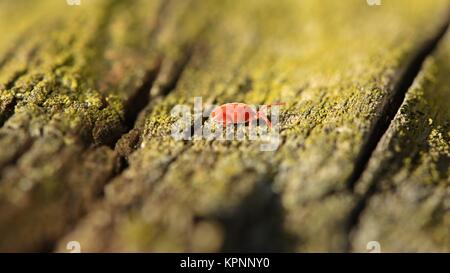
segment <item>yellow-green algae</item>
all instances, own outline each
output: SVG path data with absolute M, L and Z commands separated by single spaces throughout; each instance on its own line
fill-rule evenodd
M 92 251 L 119 250 L 144 251 L 196 251 L 193 235 L 196 231 L 198 221 L 221 222 L 221 226 L 215 228 L 217 236 L 224 243 L 208 250 L 251 250 L 344 251 L 347 243 L 347 220 L 360 196 L 347 191 L 347 180 L 353 169 L 357 155 L 370 133 L 384 103 L 392 93 L 399 73 L 427 37 L 437 30 L 442 21 L 440 17 L 430 15 L 445 9 L 447 0 L 431 5 L 425 3 L 400 1 L 385 4 L 379 9 L 370 9 L 362 2 L 272 1 L 230 1 L 220 6 L 216 21 L 205 29 L 194 45 L 191 60 L 173 91 L 162 100 L 155 103 L 146 119 L 142 145 L 129 159 L 130 167 L 107 187 L 105 200 L 100 208 L 92 213 L 70 234 L 61 241 L 61 247 L 67 238 L 79 238 Z M 177 104 L 193 105 L 193 96 L 202 96 L 204 103 L 244 102 L 250 104 L 262 104 L 281 100 L 288 103 L 283 112 L 282 135 L 285 143 L 274 153 L 260 152 L 258 142 L 189 141 L 177 142 L 170 137 L 170 128 L 174 121 L 169 112 Z M 108 231 L 108 245 L 90 243 L 89 239 Z M 198 9 L 191 9 L 188 16 L 199 19 Z M 101 221 L 94 218 L 99 214 L 108 215 Z
M 68 240 L 80 241 L 85 251 L 196 251 L 245 250 L 344 251 L 348 242 L 347 219 L 360 197 L 359 193 L 349 192 L 347 181 L 353 170 L 358 153 L 364 145 L 392 92 L 401 71 L 425 41 L 436 33 L 449 1 L 387 1 L 378 7 L 370 7 L 363 1 L 165 1 L 86 1 L 80 6 L 68 6 L 62 1 L 41 7 L 49 12 L 20 9 L 23 15 L 44 13 L 46 17 L 30 16 L 33 23 L 17 25 L 18 33 L 28 28 L 24 42 L 10 33 L 7 39 L 20 45 L 0 68 L 0 142 L 3 152 L 0 156 L 2 172 L 0 188 L 0 250 L 41 250 L 47 242 L 53 242 L 70 229 L 70 233 L 60 239 L 58 250 L 64 251 Z M 205 103 L 245 102 L 252 105 L 283 101 L 287 103 L 282 112 L 282 146 L 275 152 L 261 152 L 259 141 L 175 141 L 169 134 L 174 120 L 169 114 L 173 106 L 180 103 L 192 105 L 194 96 L 202 96 Z M 423 155 L 424 171 L 431 184 L 442 177 L 443 171 L 436 167 L 445 148 L 445 126 L 431 114 L 433 128 L 426 139 L 434 156 Z M 158 71 L 160 61 L 161 66 L 151 89 L 149 102 L 136 123 L 136 128 L 120 140 L 117 151 L 111 150 L 119 136 L 134 125 L 124 121 L 137 92 L 152 72 Z M 418 242 L 433 242 L 432 248 L 438 250 L 446 243 L 442 230 L 448 222 L 433 223 L 436 218 L 424 217 L 423 221 L 436 231 L 405 246 L 413 248 Z M 93 204 L 104 185 L 116 173 L 117 153 L 128 156 L 128 168 L 105 188 L 105 196 L 97 206 Z M 0 42 L 0 55 L 14 47 L 10 43 Z M 1 19 L 0 29 L 11 29 L 11 24 Z M 83 213 L 88 213 L 75 227 L 71 226 Z M 422 168 L 404 168 L 404 172 L 416 172 Z M 188 65 L 179 65 L 189 56 Z M 16 7 L 2 4 L 8 11 Z M 354 244 L 354 251 L 365 250 Z M 200 243 L 203 234 L 209 241 Z M 35 223 L 44 218 L 52 221 Z M 405 182 L 410 175 L 402 175 Z

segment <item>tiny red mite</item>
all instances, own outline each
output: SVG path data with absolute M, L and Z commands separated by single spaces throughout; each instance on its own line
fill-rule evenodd
M 250 126 L 252 121 L 260 118 L 264 120 L 269 127 L 272 128 L 272 125 L 262 110 L 256 111 L 253 108 L 246 104 L 233 102 L 234 103 L 227 103 L 217 107 L 212 111 L 210 116 L 212 120 L 218 123 L 222 123 L 225 128 L 229 124 L 234 124 L 245 123 L 250 122 Z M 274 103 L 269 105 L 264 105 L 259 109 L 261 109 L 275 105 L 284 105 L 284 103 Z

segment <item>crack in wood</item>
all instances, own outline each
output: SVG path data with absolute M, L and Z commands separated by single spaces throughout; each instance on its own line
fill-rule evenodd
M 354 193 L 355 187 L 365 171 L 374 151 L 385 134 L 404 101 L 406 94 L 414 82 L 420 72 L 425 61 L 434 51 L 438 46 L 447 32 L 450 20 L 450 12 L 446 17 L 445 21 L 435 34 L 429 39 L 418 49 L 416 54 L 412 57 L 404 69 L 399 75 L 390 97 L 383 107 L 382 113 L 376 121 L 372 131 L 357 158 L 354 170 L 348 181 L 347 185 L 349 190 Z M 351 249 L 350 237 L 353 230 L 358 226 L 360 218 L 370 199 L 377 190 L 377 183 L 372 183 L 367 190 L 359 199 L 349 215 L 346 228 L 347 232 L 347 241 L 346 250 L 348 253 Z
M 147 71 L 141 86 L 137 90 L 125 103 L 125 107 L 124 124 L 129 131 L 134 128 L 136 120 L 140 112 L 148 105 L 150 98 L 150 90 L 160 70 L 160 63 L 159 61 L 155 68 Z
M 154 101 L 158 98 L 162 98 L 168 95 L 176 88 L 177 84 L 180 79 L 183 72 L 186 68 L 192 55 L 192 47 L 189 47 L 180 58 L 174 61 L 169 61 L 165 63 L 158 60 L 156 68 L 148 72 L 141 86 L 135 94 L 126 105 L 125 110 L 125 125 L 128 131 L 122 134 L 115 143 L 115 149 L 120 154 L 119 163 L 119 167 L 115 175 L 111 177 L 110 181 L 123 172 L 129 166 L 128 161 L 128 156 L 135 151 L 141 142 L 141 137 L 143 122 L 143 118 L 151 111 Z
M 13 88 L 18 80 L 23 76 L 28 73 L 29 68 L 32 61 L 38 50 L 39 46 L 36 45 L 31 48 L 27 54 L 27 60 L 26 67 L 22 69 L 17 71 L 13 76 L 4 86 L 5 90 L 9 90 Z M 15 108 L 17 104 L 17 99 L 14 95 L 10 102 L 6 105 L 2 112 L 0 112 L 0 127 L 1 129 L 8 119 L 11 118 L 15 111 Z M 5 64 L 1 62 L 7 62 L 6 58 L 5 56 L 5 60 L 0 61 L 0 68 Z M 14 55 L 15 51 L 10 54 Z

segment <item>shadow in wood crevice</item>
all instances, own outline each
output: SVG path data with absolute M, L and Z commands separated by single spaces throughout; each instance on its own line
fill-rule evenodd
M 433 37 L 429 39 L 420 47 L 401 73 L 400 72 L 390 98 L 381 111 L 381 114 L 376 121 L 372 131 L 357 157 L 355 167 L 347 183 L 348 189 L 353 192 L 358 182 L 366 169 L 374 151 L 385 134 L 404 101 L 407 92 L 414 82 L 420 72 L 425 61 L 436 49 L 447 32 L 449 26 L 450 16 L 450 11 L 446 17 L 444 22 Z M 346 249 L 348 253 L 351 249 L 351 233 L 358 226 L 361 215 L 367 205 L 369 200 L 375 193 L 378 185 L 374 181 L 353 208 L 349 215 L 346 228 L 348 237 Z
M 153 106 L 153 101 L 159 98 L 163 98 L 172 92 L 176 87 L 180 79 L 183 72 L 186 68 L 192 55 L 192 48 L 189 47 L 180 58 L 176 60 L 159 61 L 153 70 L 148 71 L 144 81 L 135 94 L 126 104 L 125 109 L 125 126 L 128 130 L 120 136 L 115 143 L 115 149 L 120 155 L 116 174 L 112 179 L 123 172 L 129 166 L 128 161 L 128 156 L 132 154 L 139 146 L 142 140 L 141 136 L 143 129 L 143 118 L 150 113 Z
M 12 89 L 20 78 L 28 73 L 30 64 L 33 58 L 36 54 L 39 47 L 37 46 L 33 46 L 29 52 L 27 54 L 27 63 L 26 67 L 20 70 L 15 72 L 15 73 L 9 81 L 5 84 L 4 89 L 7 90 Z M 17 97 L 13 96 L 10 101 L 9 101 L 3 106 L 4 108 L 0 114 L 0 129 L 4 125 L 9 118 L 11 118 L 15 111 L 15 108 L 18 102 Z M 2 65 L 0 60 L 0 68 L 1 68 L 3 64 Z
M 225 239 L 221 251 L 226 252 L 283 252 L 290 251 L 295 243 L 295 238 L 286 232 L 283 227 L 284 221 L 284 210 L 281 201 L 280 195 L 275 193 L 271 188 L 272 182 L 266 180 L 258 183 L 250 194 L 235 208 L 231 214 L 219 217 L 219 221 L 223 224 L 225 231 Z
M 147 71 L 145 76 L 140 87 L 134 93 L 125 103 L 124 108 L 125 108 L 124 123 L 125 127 L 129 130 L 133 129 L 134 125 L 139 113 L 146 107 L 149 102 L 150 96 L 150 90 L 159 72 L 160 68 L 160 62 L 157 63 L 154 69 Z
M 426 41 L 411 59 L 405 69 L 400 73 L 392 92 L 391 97 L 381 110 L 381 114 L 376 121 L 372 131 L 356 159 L 356 165 L 352 174 L 348 181 L 347 185 L 353 190 L 355 185 L 364 171 L 367 164 L 373 152 L 395 116 L 404 100 L 406 93 L 416 78 L 419 73 L 426 58 L 432 54 L 432 53 L 444 36 L 448 28 L 450 15 L 433 38 Z
M 12 97 L 10 101 L 4 103 L 3 108 L 1 113 L 0 111 L 0 128 L 2 128 L 5 123 L 11 118 L 15 111 L 15 106 L 17 105 L 17 101 L 15 97 Z

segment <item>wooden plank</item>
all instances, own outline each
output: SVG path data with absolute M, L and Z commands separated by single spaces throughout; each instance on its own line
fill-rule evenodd
M 379 241 L 382 251 L 397 252 L 450 252 L 450 182 L 449 178 L 450 162 L 450 112 L 449 108 L 450 94 L 450 82 L 448 76 L 450 72 L 450 35 L 446 37 L 436 53 L 428 59 L 414 84 L 406 95 L 405 100 L 386 134 L 377 149 L 362 180 L 358 186 L 358 191 L 366 191 L 366 187 L 371 187 L 371 193 L 365 197 L 365 208 L 361 213 L 359 224 L 355 226 L 352 237 L 352 246 L 359 250 L 366 241 Z
M 67 241 L 79 240 L 83 251 L 345 251 L 350 249 L 349 231 L 360 227 L 354 225 L 354 216 L 376 183 L 359 179 L 379 127 L 390 120 L 394 101 L 407 81 L 408 76 L 440 34 L 449 1 L 394 1 L 370 8 L 364 1 L 289 1 L 107 1 L 84 1 L 81 6 L 67 6 L 63 3 L 49 4 L 35 14 L 24 7 L 20 11 L 34 14 L 26 25 L 31 38 L 23 41 L 11 34 L 11 40 L 21 45 L 16 50 L 12 44 L 0 43 L 0 87 L 0 179 L 0 251 L 51 250 L 66 251 Z M 260 104 L 282 101 L 286 103 L 281 116 L 282 145 L 274 152 L 260 151 L 261 141 L 209 141 L 202 139 L 191 141 L 177 141 L 170 136 L 174 119 L 169 112 L 177 104 L 193 105 L 193 98 L 201 96 L 204 104 L 234 102 Z M 356 235 L 351 249 L 358 252 L 365 239 L 365 218 L 361 218 L 361 235 Z M 449 226 L 443 222 L 434 224 L 439 231 Z M 7 23 L 0 21 L 0 28 L 12 27 Z
M 384 118 L 391 98 L 403 79 L 403 74 L 428 39 L 437 35 L 443 18 L 433 15 L 446 8 L 446 1 L 433 5 L 405 2 L 390 3 L 377 10 L 367 8 L 364 4 L 335 2 L 318 5 L 314 1 L 270 2 L 245 2 L 222 8 L 223 15 L 205 35 L 206 41 L 195 48 L 190 61 L 176 87 L 163 101 L 157 103 L 146 120 L 140 148 L 129 157 L 129 168 L 107 186 L 105 199 L 70 233 L 60 241 L 59 251 L 64 251 L 67 241 L 78 240 L 86 251 L 271 251 L 278 250 L 311 251 L 345 251 L 348 247 L 348 228 L 351 216 L 361 197 L 352 192 L 350 182 L 359 155 L 365 146 L 379 119 Z M 284 110 L 282 127 L 283 145 L 274 153 L 259 151 L 259 142 L 227 142 L 198 140 L 178 143 L 169 136 L 173 121 L 169 115 L 170 108 L 180 103 L 192 105 L 194 96 L 201 96 L 204 102 L 222 103 L 236 101 L 258 104 L 282 100 L 289 104 Z M 425 30 L 418 36 L 417 29 Z M 347 20 L 350 12 L 353 20 Z
M 60 25 L 61 17 L 56 15 L 47 21 L 52 26 L 49 40 L 43 41 L 41 36 L 49 29 L 34 28 L 35 36 L 40 48 L 36 54 L 27 58 L 24 72 L 12 82 L 7 78 L 2 93 L 14 111 L 6 117 L 6 122 L 0 130 L 0 145 L 3 149 L 0 159 L 2 170 L 0 189 L 1 230 L 4 235 L 0 240 L 0 249 L 9 251 L 51 249 L 54 242 L 78 217 L 84 213 L 103 190 L 103 186 L 119 169 L 117 153 L 103 145 L 113 146 L 122 133 L 126 132 L 132 111 L 123 109 L 135 107 L 141 88 L 151 84 L 159 67 L 158 44 L 153 36 L 158 26 L 158 13 L 163 12 L 161 3 L 140 1 L 126 6 L 125 12 L 121 11 L 124 3 L 117 1 L 98 1 L 78 7 L 58 6 L 66 12 L 64 24 Z M 177 20 L 177 11 L 167 15 L 166 21 Z M 176 55 L 172 54 L 165 62 L 170 62 Z M 98 171 L 93 173 L 93 165 L 97 165 Z M 16 63 L 15 55 L 9 62 Z M 135 37 L 149 37 L 140 40 Z M 174 42 L 172 50 L 178 46 Z M 4 66 L 8 72 L 12 68 Z M 19 51 L 13 54 L 24 54 Z M 9 99 L 12 93 L 13 100 Z M 178 45 L 182 42 L 180 37 Z

